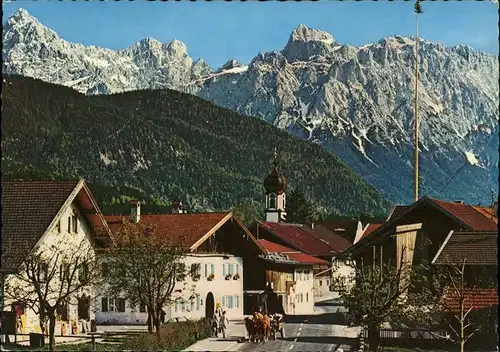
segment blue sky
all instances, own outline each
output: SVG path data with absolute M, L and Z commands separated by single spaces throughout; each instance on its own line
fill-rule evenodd
M 413 11 L 413 2 L 385 2 L 323 1 L 314 3 L 296 2 L 277 3 L 237 2 L 151 2 L 139 1 L 104 2 L 38 1 L 19 0 L 3 4 L 4 13 L 3 22 L 22 6 L 44 24 L 56 31 L 61 37 L 72 42 L 115 49 L 124 48 L 148 36 L 164 42 L 176 39 L 185 42 L 192 59 L 202 58 L 212 66 L 218 67 L 231 58 L 247 64 L 257 53 L 283 49 L 292 30 L 300 24 L 330 32 L 341 44 L 362 45 L 377 41 L 389 35 L 414 35 L 415 17 Z M 436 41 L 449 45 L 465 44 L 498 55 L 498 6 L 491 2 L 467 1 L 463 2 L 425 1 L 423 5 L 424 11 L 420 21 L 420 36 L 428 40 Z

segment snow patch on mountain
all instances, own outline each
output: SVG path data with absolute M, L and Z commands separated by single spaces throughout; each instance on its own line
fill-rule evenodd
M 398 36 L 384 38 L 377 42 L 358 47 L 340 44 L 329 33 L 302 25 L 294 29 L 282 51 L 260 53 L 245 66 L 232 59 L 215 71 L 201 59 L 194 61 L 189 55 L 186 45 L 178 40 L 162 43 L 152 38 L 146 38 L 122 50 L 116 51 L 66 42 L 22 8 L 4 23 L 3 72 L 29 76 L 53 83 L 66 85 L 86 94 L 109 94 L 131 90 L 170 88 L 193 94 L 245 115 L 256 116 L 302 138 L 319 144 L 335 154 L 395 202 L 411 202 L 413 147 L 413 107 L 415 52 L 415 38 Z M 465 151 L 475 156 L 468 161 L 469 166 L 461 171 L 461 176 L 445 189 L 437 189 L 435 196 L 480 200 L 481 187 L 497 189 L 498 167 L 498 60 L 494 57 L 464 45 L 449 47 L 419 39 L 419 98 L 421 170 L 430 175 L 425 185 L 438 184 L 462 165 Z M 477 186 L 469 187 L 470 182 L 476 182 Z M 140 160 L 138 167 L 146 166 Z

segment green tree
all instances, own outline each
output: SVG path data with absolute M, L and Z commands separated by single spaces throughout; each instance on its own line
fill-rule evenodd
M 260 206 L 250 199 L 247 198 L 243 200 L 236 206 L 231 210 L 238 218 L 242 220 L 245 225 L 249 225 L 254 221 L 262 216 L 261 211 L 259 211 Z
M 286 222 L 291 223 L 304 224 L 308 224 L 316 221 L 318 217 L 317 213 L 312 201 L 308 198 L 300 187 L 296 187 L 289 193 L 287 197 L 286 210 Z

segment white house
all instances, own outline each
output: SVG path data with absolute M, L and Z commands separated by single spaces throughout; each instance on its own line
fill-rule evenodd
M 2 182 L 2 266 L 1 271 L 3 282 L 2 288 L 4 292 L 2 306 L 5 311 L 17 311 L 18 331 L 22 333 L 40 332 L 39 316 L 32 307 L 38 303 L 29 302 L 35 297 L 21 297 L 21 291 L 15 291 L 16 286 L 24 288 L 24 292 L 32 292 L 32 285 L 18 279 L 14 275 L 22 272 L 23 264 L 32 253 L 42 254 L 47 270 L 58 268 L 69 268 L 72 263 L 63 261 L 79 253 L 95 255 L 95 250 L 111 245 L 113 240 L 102 214 L 88 187 L 84 181 L 27 181 L 19 180 Z M 91 306 L 93 291 L 92 287 L 83 287 L 70 297 L 65 307 L 59 310 L 56 325 L 56 334 L 78 332 L 82 329 L 81 320 L 89 321 L 94 319 L 94 314 Z M 48 292 L 56 299 L 55 287 L 60 288 L 59 270 L 57 275 L 48 276 Z M 48 273 L 44 270 L 41 274 L 47 277 Z M 20 297 L 12 297 L 17 292 Z M 77 329 L 71 328 L 73 324 Z
M 244 270 L 243 256 L 261 253 L 259 245 L 248 231 L 232 213 L 158 214 L 140 214 L 140 204 L 135 201 L 131 213 L 132 221 L 156 226 L 157 231 L 163 236 L 175 237 L 178 244 L 186 248 L 187 254 L 185 260 L 188 274 L 184 280 L 176 283 L 173 295 L 175 301 L 164 309 L 166 315 L 164 319 L 212 317 L 218 303 L 226 311 L 228 318 L 241 318 L 243 314 L 243 292 Z M 98 324 L 144 324 L 147 320 L 146 307 L 131 307 L 125 297 L 119 295 L 115 297 L 100 297 L 96 304 L 96 320 Z M 129 215 L 111 215 L 104 217 L 115 235 L 118 236 L 124 220 L 130 219 Z

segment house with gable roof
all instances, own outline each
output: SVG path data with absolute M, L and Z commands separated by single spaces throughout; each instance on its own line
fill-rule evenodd
M 170 214 L 141 214 L 139 201 L 131 201 L 131 214 L 106 215 L 105 218 L 112 232 L 118 237 L 124 221 L 154 225 L 159 236 L 169 236 L 178 245 L 186 250 L 185 262 L 188 274 L 182 281 L 177 281 L 174 290 L 175 303 L 164 308 L 166 322 L 170 319 L 194 319 L 213 316 L 216 306 L 220 305 L 230 319 L 241 318 L 243 314 L 243 287 L 249 279 L 244 273 L 246 262 L 254 260 L 265 251 L 238 218 L 231 213 L 192 213 L 174 212 Z M 100 297 L 97 302 L 96 321 L 101 324 L 144 324 L 147 320 L 146 307 L 135 307 L 121 294 L 117 293 L 116 297 Z M 109 263 L 103 263 L 103 271 L 109 270 Z
M 74 244 L 85 243 L 97 253 L 101 249 L 113 245 L 114 239 L 94 198 L 84 180 L 66 181 L 46 181 L 14 180 L 12 181 L 2 181 L 2 247 L 1 268 L 2 282 L 8 283 L 18 271 L 28 255 L 33 252 L 51 250 L 52 245 L 57 245 L 59 251 L 64 251 L 59 243 Z M 77 292 L 71 301 L 61 309 L 59 318 L 56 324 L 56 331 L 61 331 L 61 325 L 82 320 L 94 320 L 95 316 L 92 306 L 92 288 L 88 287 L 81 292 Z M 26 333 L 39 331 L 39 316 L 23 302 L 2 300 L 2 310 L 15 311 L 18 319 L 21 323 L 21 332 Z
M 423 198 L 409 206 L 396 206 L 393 210 L 387 221 L 376 228 L 342 254 L 357 260 L 363 259 L 364 264 L 384 262 L 390 262 L 397 265 L 402 262 L 419 263 L 423 260 L 430 263 L 436 255 L 450 232 L 478 233 L 486 231 L 497 231 L 498 219 L 492 208 L 471 206 L 462 202 L 450 202 L 427 197 Z

